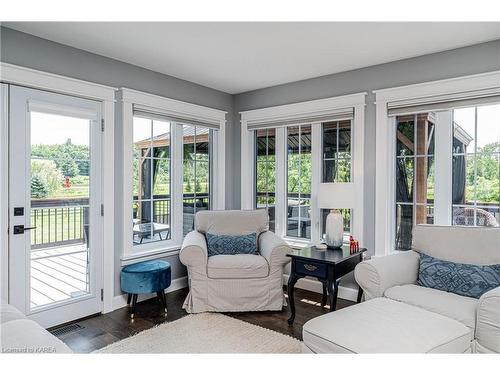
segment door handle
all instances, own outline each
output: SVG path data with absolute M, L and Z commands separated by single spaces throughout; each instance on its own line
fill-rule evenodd
M 26 231 L 29 230 L 36 229 L 36 227 L 26 227 L 23 225 L 15 225 L 13 229 L 14 229 L 14 233 L 12 234 L 22 234 Z

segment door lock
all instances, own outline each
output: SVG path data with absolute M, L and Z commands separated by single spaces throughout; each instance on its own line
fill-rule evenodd
M 36 227 L 26 227 L 23 225 L 15 225 L 13 229 L 14 229 L 14 233 L 12 234 L 22 234 L 26 231 L 34 229 L 36 229 Z

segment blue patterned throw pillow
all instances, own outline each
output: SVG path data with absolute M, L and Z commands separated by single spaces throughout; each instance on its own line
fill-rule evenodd
M 418 284 L 422 286 L 453 293 L 460 295 L 474 298 L 478 298 L 486 292 L 500 286 L 500 264 L 492 265 L 476 265 L 456 263 L 435 258 L 421 253 L 418 280 Z
M 206 235 L 208 248 L 208 256 L 221 255 L 251 254 L 257 254 L 257 236 L 255 232 L 247 235 L 219 235 L 207 233 Z

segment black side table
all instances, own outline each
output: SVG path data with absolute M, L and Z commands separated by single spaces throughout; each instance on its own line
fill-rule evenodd
M 298 250 L 294 250 L 286 256 L 292 257 L 291 268 L 291 273 L 288 282 L 288 297 L 291 314 L 288 323 L 292 324 L 295 318 L 294 289 L 295 284 L 299 279 L 308 276 L 316 277 L 323 285 L 322 307 L 326 304 L 327 294 L 329 298 L 330 311 L 334 311 L 336 308 L 338 289 L 341 277 L 354 270 L 355 266 L 363 260 L 363 253 L 367 250 L 361 247 L 358 251 L 351 254 L 349 250 L 349 246 L 345 246 L 339 249 L 318 249 L 314 246 Z M 360 287 L 358 291 L 357 302 L 359 303 L 362 296 L 362 290 Z

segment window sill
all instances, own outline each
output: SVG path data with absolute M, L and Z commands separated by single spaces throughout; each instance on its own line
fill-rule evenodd
M 121 265 L 123 266 L 141 261 L 159 258 L 167 256 L 170 256 L 178 254 L 181 246 L 177 245 L 167 247 L 149 250 L 138 252 L 133 252 L 122 255 L 121 260 Z
M 312 242 L 309 240 L 302 240 L 294 238 L 286 237 L 283 238 L 283 239 L 287 244 L 293 248 L 300 249 L 308 247 L 312 245 Z

